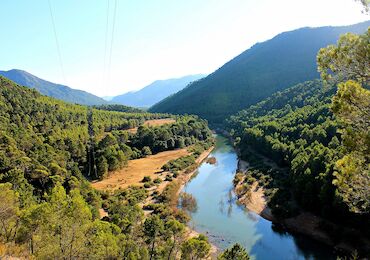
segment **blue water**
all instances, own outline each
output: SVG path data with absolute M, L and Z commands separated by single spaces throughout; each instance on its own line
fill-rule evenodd
M 215 148 L 210 156 L 216 157 L 217 163 L 213 165 L 206 163 L 201 164 L 195 177 L 184 187 L 184 191 L 193 195 L 197 202 L 197 210 L 191 214 L 192 220 L 189 225 L 197 231 L 207 235 L 210 241 L 220 249 L 224 249 L 237 242 L 243 245 L 254 259 L 335 259 L 333 252 L 327 247 L 308 238 L 300 236 L 294 236 L 286 232 L 276 231 L 271 222 L 266 220 L 254 213 L 237 204 L 236 196 L 233 192 L 233 180 L 237 165 L 237 155 L 232 147 L 225 138 L 217 135 Z

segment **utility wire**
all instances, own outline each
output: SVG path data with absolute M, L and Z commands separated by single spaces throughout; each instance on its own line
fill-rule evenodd
M 110 52 L 109 56 L 108 71 L 108 82 L 109 84 L 110 77 L 111 65 L 112 53 L 114 38 L 115 27 L 116 17 L 117 4 L 117 0 L 115 0 L 114 6 L 113 19 L 112 32 L 111 37 Z
M 57 35 L 56 29 L 53 12 L 52 9 L 50 0 L 48 0 L 49 9 L 51 18 L 54 35 L 57 49 L 57 51 L 59 59 L 60 67 L 62 75 L 63 80 L 66 85 L 66 80 L 64 70 L 62 58 L 61 54 L 60 47 Z
M 105 38 L 104 52 L 103 75 L 103 88 L 104 86 L 104 81 L 106 74 L 107 53 L 108 41 L 108 36 L 109 24 L 109 20 L 110 0 L 107 0 L 107 4 L 106 21 Z

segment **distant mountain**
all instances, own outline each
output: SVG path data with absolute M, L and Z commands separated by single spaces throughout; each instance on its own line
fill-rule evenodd
M 0 75 L 1 75 L 11 80 L 20 85 L 21 85 L 38 90 L 41 94 L 59 99 L 67 102 L 85 105 L 96 105 L 107 104 L 107 102 L 101 98 L 87 92 L 80 90 L 73 89 L 69 87 L 62 85 L 53 83 L 39 78 L 25 71 L 21 70 L 14 69 L 7 71 L 0 71 Z
M 101 98 L 107 101 L 111 101 L 114 97 L 115 96 L 105 96 L 101 97 Z
M 126 105 L 131 106 L 144 108 L 149 107 L 160 101 L 165 98 L 183 89 L 190 83 L 200 79 L 207 75 L 198 74 L 196 75 L 191 75 L 178 78 L 163 80 L 158 80 L 143 88 L 137 91 L 131 92 L 121 95 L 117 96 L 110 100 L 112 104 L 113 103 L 117 103 Z
M 179 114 L 195 114 L 209 120 L 210 123 L 222 123 L 225 118 L 250 105 L 258 102 L 276 92 L 304 81 L 319 78 L 316 62 L 316 55 L 320 48 L 336 43 L 340 35 L 348 32 L 359 33 L 365 32 L 370 25 L 370 20 L 356 25 L 336 27 L 304 28 L 279 34 L 270 40 L 255 45 L 230 61 L 208 76 L 190 85 L 184 89 L 160 102 L 148 110 L 154 112 L 163 112 Z

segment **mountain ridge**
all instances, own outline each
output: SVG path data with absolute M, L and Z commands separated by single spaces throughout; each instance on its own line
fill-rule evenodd
M 201 74 L 194 74 L 177 78 L 173 78 L 161 80 L 157 80 L 142 88 L 138 90 L 132 91 L 113 97 L 109 102 L 122 104 L 130 106 L 139 107 L 149 107 L 169 96 L 179 91 L 185 87 L 190 83 L 194 81 L 199 80 L 207 75 Z
M 316 55 L 319 49 L 328 45 L 336 43 L 340 35 L 347 32 L 362 33 L 370 26 L 370 20 L 359 24 L 344 26 L 306 27 L 281 33 L 269 40 L 254 45 L 229 61 L 205 78 L 191 84 L 182 90 L 152 106 L 148 111 L 181 114 L 195 114 L 210 121 L 210 123 L 218 124 L 222 123 L 224 119 L 240 110 L 258 102 L 278 91 L 305 81 L 319 78 L 316 63 Z
M 44 95 L 65 101 L 70 103 L 74 103 L 84 105 L 98 105 L 107 104 L 108 102 L 88 92 L 82 90 L 74 89 L 64 85 L 51 82 L 40 78 L 24 70 L 14 69 L 6 71 L 0 71 L 0 75 L 1 75 L 11 80 L 20 85 L 35 89 Z

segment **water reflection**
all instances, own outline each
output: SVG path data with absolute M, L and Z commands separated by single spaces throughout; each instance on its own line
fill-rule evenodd
M 236 196 L 233 191 L 232 182 L 236 170 L 237 162 L 237 157 L 234 151 L 225 138 L 217 137 L 216 148 L 211 155 L 216 158 L 217 164 L 213 164 L 203 163 L 199 168 L 196 177 L 191 180 L 184 188 L 185 192 L 190 194 L 195 198 L 197 206 L 195 211 L 191 212 L 192 219 L 190 226 L 199 232 L 206 234 L 209 238 L 211 242 L 221 249 L 224 249 L 237 242 L 243 245 L 248 251 L 252 255 L 259 259 L 333 259 L 333 254 L 327 248 L 306 238 L 291 235 L 280 229 L 268 221 L 238 205 Z

